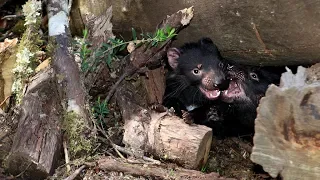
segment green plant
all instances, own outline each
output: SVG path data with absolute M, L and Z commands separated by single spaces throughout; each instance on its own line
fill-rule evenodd
M 158 29 L 154 34 L 148 33 L 144 34 L 140 34 L 141 38 L 142 39 L 138 39 L 136 32 L 134 28 L 132 28 L 132 40 L 130 41 L 125 41 L 121 39 L 117 38 L 110 38 L 108 43 L 103 43 L 101 48 L 96 51 L 95 52 L 93 57 L 94 59 L 92 63 L 88 69 L 86 70 L 95 70 L 95 68 L 99 63 L 104 61 L 109 67 L 113 58 L 116 58 L 118 53 L 122 51 L 130 44 L 134 46 L 134 48 L 136 48 L 144 44 L 148 47 L 153 46 L 151 47 L 156 46 L 160 43 L 172 38 L 178 34 L 174 33 L 176 32 L 175 28 L 167 27 L 163 29 Z
M 99 96 L 98 99 L 92 108 L 92 110 L 94 117 L 98 122 L 97 123 L 99 124 L 103 122 L 103 118 L 105 118 L 108 114 L 109 113 L 108 104 L 105 99 L 102 101 Z
M 203 165 L 201 169 L 201 172 L 206 172 L 208 168 L 208 163 L 204 165 Z
M 88 60 L 91 53 L 91 51 L 88 47 L 90 46 L 90 44 L 87 40 L 88 36 L 88 30 L 86 27 L 83 31 L 83 38 L 78 42 L 77 42 L 80 46 L 80 51 L 78 52 L 81 60 L 81 70 L 84 72 L 88 70 L 89 68 L 89 62 Z

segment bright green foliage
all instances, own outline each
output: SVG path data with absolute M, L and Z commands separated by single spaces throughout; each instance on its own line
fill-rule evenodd
M 101 101 L 99 96 L 98 99 L 92 108 L 92 111 L 96 120 L 97 120 L 99 124 L 103 122 L 102 119 L 106 117 L 106 114 L 107 116 L 109 112 L 108 105 L 108 104 L 106 100 Z
M 108 43 L 103 43 L 100 49 L 96 50 L 92 56 L 93 60 L 89 60 L 89 55 L 91 54 L 91 50 L 87 49 L 89 44 L 86 42 L 88 31 L 84 29 L 82 41 L 80 42 L 81 46 L 80 53 L 80 57 L 82 61 L 81 68 L 83 72 L 94 71 L 99 63 L 104 61 L 109 67 L 112 59 L 117 58 L 117 54 L 125 49 L 130 44 L 134 44 L 135 48 L 137 48 L 144 44 L 146 44 L 148 48 L 158 46 L 159 43 L 164 42 L 172 38 L 177 35 L 175 28 L 167 27 L 163 29 L 158 29 L 154 34 L 148 33 L 144 34 L 140 34 L 141 38 L 142 39 L 138 39 L 137 34 L 134 28 L 132 28 L 132 41 L 125 41 L 121 39 L 117 38 L 110 38 Z

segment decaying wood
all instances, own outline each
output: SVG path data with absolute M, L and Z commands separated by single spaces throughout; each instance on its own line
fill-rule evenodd
M 92 125 L 86 107 L 86 93 L 81 79 L 80 78 L 80 72 L 78 67 L 70 50 L 71 44 L 70 38 L 71 36 L 69 30 L 68 17 L 71 6 L 68 4 L 73 1 L 63 0 L 48 0 L 49 30 L 49 35 L 55 48 L 53 57 L 52 66 L 59 79 L 58 80 L 59 88 L 63 91 L 59 94 L 61 97 L 62 101 L 61 103 L 65 105 L 67 114 L 66 116 L 68 117 L 72 115 L 72 119 L 76 119 L 77 123 L 82 124 L 84 128 L 76 130 L 72 133 L 78 133 L 78 139 L 68 139 L 68 145 L 72 144 L 78 146 L 81 150 L 77 150 L 77 152 L 71 153 L 75 156 L 81 156 L 89 152 L 86 148 L 82 151 L 81 142 L 89 143 L 85 146 L 90 146 L 92 137 L 90 133 L 95 133 L 92 130 Z M 67 131 L 71 131 L 68 128 Z M 65 132 L 68 134 L 70 132 Z
M 107 158 L 101 158 L 97 163 L 97 167 L 104 170 L 122 172 L 126 174 L 130 174 L 140 176 L 149 176 L 162 179 L 187 180 L 185 179 L 200 180 L 234 180 L 231 178 L 224 178 L 219 176 L 219 174 L 213 172 L 208 174 L 203 173 L 198 171 L 179 168 L 165 169 L 167 168 L 157 165 L 148 165 L 146 166 L 138 164 L 130 164 L 122 161 L 118 159 L 113 159 L 109 157 L 105 157 Z
M 47 70 L 38 74 L 33 78 L 31 83 L 29 84 L 21 105 L 21 108 L 18 119 L 19 121 L 11 150 L 9 155 L 5 163 L 6 169 L 12 174 L 16 175 L 23 172 L 24 176 L 34 178 L 32 179 L 43 178 L 53 173 L 56 167 L 58 158 L 61 152 L 61 139 L 62 141 L 60 121 L 62 118 L 62 108 L 55 77 L 52 70 Z
M 187 168 L 194 169 L 199 168 L 206 163 L 209 154 L 212 138 L 212 130 L 206 126 L 196 125 L 191 126 L 184 123 L 182 119 L 167 112 L 159 113 L 146 109 L 139 105 L 137 101 L 135 101 L 136 94 L 132 94 L 136 91 L 128 87 L 129 86 L 122 86 L 117 90 L 116 99 L 121 111 L 124 122 L 125 120 L 123 142 L 127 147 L 132 149 L 134 152 L 143 154 L 145 152 L 153 155 L 157 157 L 165 158 L 173 161 Z
M 320 68 L 319 64 L 307 69 L 299 66 L 298 71 L 295 75 L 290 71 L 282 74 L 280 87 L 271 85 L 266 93 L 266 97 L 262 98 L 258 110 L 258 115 L 256 120 L 253 152 L 251 155 L 251 160 L 263 166 L 264 170 L 269 173 L 272 177 L 276 177 L 279 173 L 285 179 L 291 180 L 298 179 L 320 179 L 320 171 L 319 167 L 320 153 L 320 92 L 320 78 L 319 74 Z
M 165 92 L 165 71 L 163 65 L 162 67 L 152 70 L 148 71 L 145 76 L 142 77 L 142 81 L 143 85 L 145 88 L 146 89 L 148 98 L 147 97 L 148 103 L 149 104 L 162 104 L 164 92 Z
M 106 43 L 109 39 L 115 37 L 112 32 L 112 25 L 111 21 L 112 15 L 112 6 L 105 9 L 102 14 L 98 16 L 94 16 L 93 14 L 88 14 L 84 17 L 85 21 L 84 20 L 85 25 L 88 29 L 89 33 L 89 41 L 92 42 L 91 47 L 93 49 L 100 50 L 102 43 Z M 94 50 L 90 58 L 86 60 L 90 63 L 90 66 L 97 67 L 95 71 L 89 71 L 85 73 L 85 77 L 84 81 L 86 88 L 90 90 L 89 94 L 90 93 L 95 90 L 98 85 L 98 89 L 105 92 L 108 91 L 108 87 L 112 85 L 110 78 L 110 74 L 109 76 L 110 71 L 107 66 L 103 63 L 98 64 L 98 60 L 102 57 L 96 57 Z M 100 94 L 97 91 L 96 94 Z
M 150 46 L 145 44 L 135 49 L 130 55 L 130 63 L 125 69 L 123 74 L 111 89 L 106 97 L 106 101 L 109 101 L 111 97 L 117 88 L 121 81 L 127 77 L 132 75 L 142 68 L 146 67 L 150 68 L 159 67 L 162 63 L 161 61 L 164 57 L 166 53 L 167 48 L 171 45 L 172 39 L 168 39 L 160 45 L 152 47 L 147 47 Z M 177 34 L 184 26 L 188 25 L 193 17 L 193 7 L 189 7 L 191 8 L 186 8 L 166 17 L 157 27 L 157 29 L 164 29 L 168 26 L 175 29 Z

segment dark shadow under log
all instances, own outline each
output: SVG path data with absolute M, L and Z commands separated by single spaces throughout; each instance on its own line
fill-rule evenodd
M 55 77 L 52 69 L 49 69 L 36 75 L 32 80 L 28 87 L 22 102 L 20 112 L 18 118 L 19 123 L 10 153 L 5 163 L 6 168 L 12 175 L 17 175 L 23 172 L 23 177 L 32 177 L 32 179 L 42 179 L 53 173 L 56 167 L 58 158 L 61 152 L 61 144 L 62 136 L 60 128 L 60 121 L 62 117 L 63 108 L 62 108 Z

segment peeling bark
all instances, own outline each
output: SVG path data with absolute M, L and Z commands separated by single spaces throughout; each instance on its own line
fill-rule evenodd
M 320 145 L 320 141 L 319 137 L 320 131 L 320 77 L 318 72 L 320 71 L 320 65 L 318 64 L 306 69 L 299 66 L 297 74 L 293 75 L 290 71 L 282 74 L 280 88 L 272 84 L 267 91 L 265 97 L 261 99 L 258 109 L 258 113 L 255 126 L 254 145 L 251 157 L 252 161 L 263 166 L 263 169 L 275 178 L 279 173 L 285 179 L 320 179 L 320 174 L 319 163 L 320 155 L 319 151 Z

